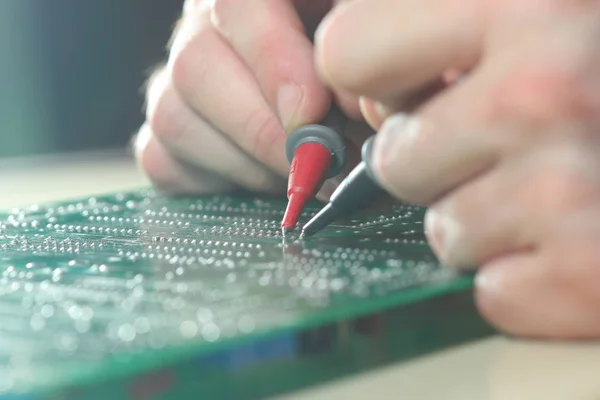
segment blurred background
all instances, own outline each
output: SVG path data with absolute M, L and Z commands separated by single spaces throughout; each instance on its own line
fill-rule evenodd
M 150 70 L 166 57 L 165 47 L 175 22 L 181 13 L 183 0 L 0 0 L 0 160 L 29 155 L 40 155 L 120 148 L 127 146 L 143 119 L 143 94 L 141 90 Z

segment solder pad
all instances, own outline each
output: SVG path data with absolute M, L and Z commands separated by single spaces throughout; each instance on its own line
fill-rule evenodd
M 185 398 L 210 393 L 209 398 L 253 398 L 286 390 L 394 360 L 428 343 L 430 347 L 467 337 L 468 325 L 478 334 L 489 332 L 468 314 L 469 297 L 449 297 L 445 302 L 459 307 L 403 312 L 397 307 L 453 293 L 468 293 L 472 278 L 440 266 L 425 242 L 422 225 L 424 209 L 399 204 L 383 212 L 371 212 L 341 220 L 312 238 L 301 240 L 294 233 L 283 239 L 279 227 L 286 200 L 248 196 L 164 197 L 149 189 L 18 209 L 0 216 L 0 393 L 21 398 L 159 398 Z M 302 214 L 304 222 L 319 209 L 315 203 Z M 273 382 L 268 388 L 258 380 L 267 374 Z M 391 313 L 402 318 L 389 323 L 382 317 Z M 296 368 L 294 377 L 284 369 L 292 365 Z M 381 333 L 381 321 L 393 330 Z M 449 323 L 440 334 L 439 321 Z M 327 373 L 327 366 L 338 371 Z

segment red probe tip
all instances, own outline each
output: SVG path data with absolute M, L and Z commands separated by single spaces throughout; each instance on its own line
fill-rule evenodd
M 306 143 L 299 146 L 294 154 L 291 165 L 288 181 L 288 205 L 285 212 L 281 226 L 284 233 L 293 230 L 297 222 L 306 202 L 315 195 L 322 184 L 325 178 L 331 162 L 331 152 L 324 146 L 317 143 Z
M 287 233 L 293 230 L 297 222 L 307 200 L 307 197 L 302 194 L 304 193 L 296 193 L 289 196 L 288 204 L 283 218 L 282 225 L 282 232 Z

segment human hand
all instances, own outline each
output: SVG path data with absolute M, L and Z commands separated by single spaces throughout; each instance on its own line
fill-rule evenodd
M 373 165 L 379 181 L 393 195 L 405 201 L 429 206 L 424 227 L 432 247 L 444 265 L 460 268 L 480 266 L 476 279 L 476 301 L 483 315 L 499 329 L 516 335 L 551 338 L 600 338 L 600 45 L 600 3 L 574 0 L 505 1 L 357 0 L 331 12 L 318 30 L 316 42 L 316 61 L 320 75 L 334 89 L 361 96 L 361 106 L 368 121 L 379 131 L 373 147 Z
M 141 168 L 159 189 L 182 193 L 199 193 L 229 191 L 241 187 L 252 191 L 272 193 L 279 192 L 285 193 L 289 164 L 285 154 L 286 134 L 303 124 L 317 122 L 327 113 L 332 97 L 350 117 L 358 121 L 348 124 L 349 170 L 359 157 L 360 146 L 369 133 L 369 126 L 360 122 L 361 115 L 357 98 L 337 92 L 332 94 L 319 80 L 313 65 L 313 46 L 306 32 L 314 29 L 331 6 L 329 1 L 268 0 L 256 1 L 217 0 L 213 1 L 189 0 L 185 2 L 183 15 L 173 35 L 167 63 L 151 77 L 147 92 L 146 120 L 136 139 L 136 157 Z M 323 186 L 320 195 L 325 200 L 335 187 L 334 180 Z

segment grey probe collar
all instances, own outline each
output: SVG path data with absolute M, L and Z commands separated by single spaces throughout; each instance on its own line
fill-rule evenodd
M 340 135 L 336 131 L 326 126 L 314 124 L 303 126 L 293 131 L 288 137 L 286 144 L 286 155 L 290 164 L 296 151 L 300 145 L 308 143 L 319 143 L 330 151 L 332 155 L 332 163 L 326 177 L 330 178 L 339 174 L 345 165 L 346 159 L 346 147 Z

